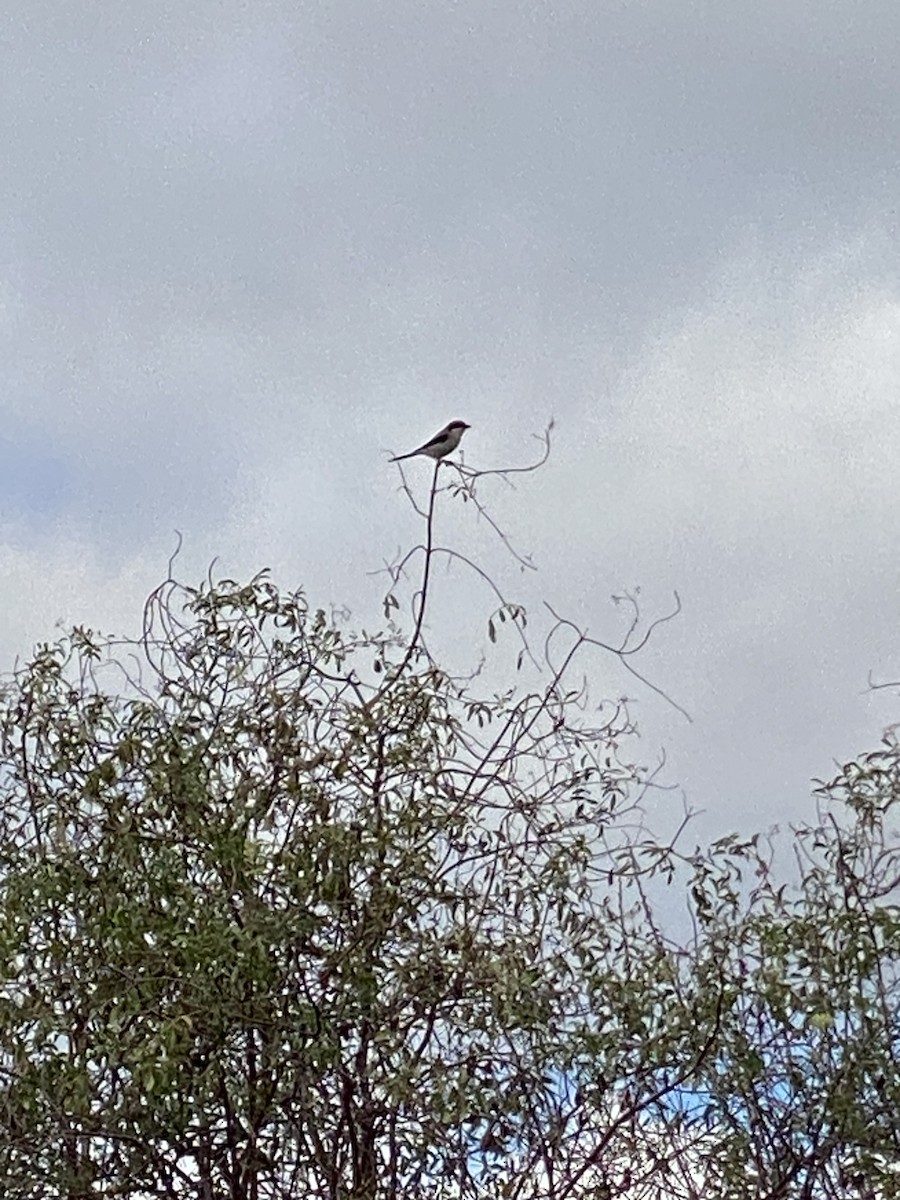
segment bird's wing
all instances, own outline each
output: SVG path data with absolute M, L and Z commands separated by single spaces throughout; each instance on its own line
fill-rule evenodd
M 447 430 L 443 429 L 431 439 L 418 448 L 414 453 L 420 453 L 439 448 L 446 444 L 449 439 L 449 434 Z
M 391 461 L 398 461 L 439 449 L 446 445 L 450 438 L 450 434 L 445 427 L 431 439 L 421 445 L 413 451 L 403 455 L 394 457 Z

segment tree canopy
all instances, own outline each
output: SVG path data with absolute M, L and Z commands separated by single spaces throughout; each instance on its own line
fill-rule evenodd
M 383 631 L 367 632 L 260 577 L 182 585 L 170 575 L 148 599 L 140 637 L 104 638 L 82 627 L 39 649 L 7 679 L 0 709 L 0 1190 L 12 1200 L 91 1197 L 367 1200 L 456 1197 L 888 1197 L 897 1195 L 898 848 L 895 831 L 900 755 L 895 741 L 845 767 L 792 840 L 794 865 L 777 869 L 762 835 L 686 850 L 690 828 L 664 843 L 647 831 L 640 806 L 654 772 L 634 763 L 628 704 L 592 700 L 579 670 L 591 638 L 551 613 L 537 654 L 524 611 L 498 593 L 487 636 L 511 630 L 508 685 L 495 692 L 445 671 L 425 645 L 431 564 L 443 550 L 432 537 L 436 502 L 480 501 L 472 475 L 448 464 L 436 469 L 420 546 L 391 572 Z M 626 662 L 646 643 L 636 612 L 621 644 L 600 648 Z M 415 566 L 408 625 L 397 595 Z M 672 920 L 675 910 L 691 914 L 687 933 Z

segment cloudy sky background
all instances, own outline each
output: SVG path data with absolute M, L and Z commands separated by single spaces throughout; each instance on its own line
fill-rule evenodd
M 642 667 L 694 715 L 693 725 L 636 687 L 646 761 L 666 747 L 668 780 L 681 784 L 707 835 L 809 815 L 809 778 L 831 773 L 833 761 L 872 747 L 898 710 L 894 696 L 866 694 L 867 676 L 900 677 L 900 267 L 896 214 L 900 182 L 900 6 L 886 0 L 764 0 L 750 7 L 689 0 L 413 3 L 409 0 L 88 5 L 30 0 L 0 16 L 0 412 L 0 658 L 5 668 L 63 621 L 134 631 L 145 593 L 163 577 L 177 527 L 186 536 L 180 574 L 196 580 L 214 556 L 239 579 L 269 565 L 282 586 L 306 586 L 315 603 L 343 603 L 371 623 L 383 585 L 368 574 L 418 534 L 386 452 L 406 449 L 455 416 L 471 421 L 465 456 L 472 467 L 513 466 L 534 457 L 533 435 L 556 417 L 552 461 L 513 494 L 492 483 L 482 497 L 541 572 L 523 578 L 467 510 L 441 512 L 444 538 L 473 549 L 513 597 L 535 607 L 543 597 L 600 636 L 613 637 L 622 620 L 609 595 L 638 586 L 648 616 L 664 612 L 677 588 L 685 613 L 657 637 Z M 452 578 L 435 613 L 435 632 L 460 659 L 483 642 L 487 596 Z M 589 664 L 598 697 L 623 687 L 608 662 Z M 414 462 L 408 477 L 424 489 L 428 466 Z

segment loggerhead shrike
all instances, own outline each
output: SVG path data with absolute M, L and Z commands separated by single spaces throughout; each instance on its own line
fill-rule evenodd
M 392 463 L 420 455 L 424 455 L 436 461 L 441 459 L 456 449 L 465 431 L 471 427 L 466 422 L 459 420 L 453 420 L 431 439 L 412 452 L 391 458 Z

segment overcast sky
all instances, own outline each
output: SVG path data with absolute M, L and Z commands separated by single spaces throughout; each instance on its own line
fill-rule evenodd
M 693 714 L 693 726 L 635 687 L 647 761 L 665 745 L 668 768 L 711 833 L 809 815 L 809 778 L 831 773 L 833 761 L 873 747 L 896 711 L 894 697 L 866 695 L 867 675 L 900 676 L 900 254 L 896 216 L 900 184 L 900 6 L 892 0 L 763 0 L 751 6 L 699 0 L 377 2 L 77 3 L 29 0 L 0 15 L 0 411 L 0 568 L 3 580 L 0 657 L 7 666 L 62 621 L 133 631 L 144 595 L 163 576 L 177 527 L 186 538 L 181 574 L 195 580 L 214 556 L 237 578 L 271 566 L 279 583 L 370 617 L 382 586 L 368 574 L 417 535 L 386 451 L 408 449 L 454 416 L 471 422 L 465 458 L 472 467 L 512 466 L 534 456 L 533 434 L 556 417 L 552 461 L 514 494 L 486 486 L 483 496 L 541 572 L 522 579 L 468 512 L 443 513 L 445 536 L 473 546 L 513 596 L 536 606 L 542 597 L 605 637 L 619 626 L 610 594 L 638 586 L 648 615 L 664 612 L 676 588 L 685 612 L 658 635 L 643 668 Z M 439 621 L 453 620 L 457 649 L 483 640 L 485 611 L 453 594 L 450 580 Z M 599 658 L 590 662 L 597 698 L 621 686 Z M 428 465 L 414 462 L 408 477 L 425 488 Z

